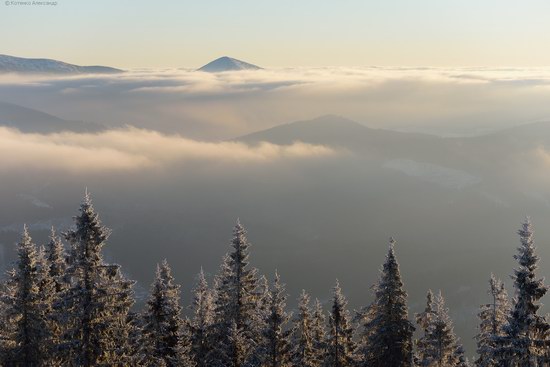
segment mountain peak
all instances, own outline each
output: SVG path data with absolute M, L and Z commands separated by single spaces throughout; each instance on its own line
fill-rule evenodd
M 260 67 L 243 61 L 226 56 L 223 56 L 205 65 L 198 69 L 198 71 L 211 72 L 237 71 L 246 70 L 257 70 L 261 69 Z

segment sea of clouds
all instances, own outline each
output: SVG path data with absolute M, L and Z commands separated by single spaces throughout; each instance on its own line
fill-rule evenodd
M 34 76 L 3 76 L 0 82 L 0 100 L 38 109 L 69 120 L 92 121 L 118 127 L 128 125 L 170 133 L 179 133 L 187 137 L 205 140 L 219 140 L 228 139 L 284 123 L 330 114 L 341 115 L 372 127 L 432 133 L 445 136 L 474 135 L 549 118 L 550 70 L 541 68 L 391 68 L 371 67 L 357 68 L 327 67 L 323 68 L 286 68 L 220 73 L 207 73 L 184 69 L 137 69 L 114 75 L 84 75 L 68 77 Z

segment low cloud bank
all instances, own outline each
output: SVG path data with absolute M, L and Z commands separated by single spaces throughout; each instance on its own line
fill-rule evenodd
M 264 143 L 252 146 L 235 142 L 207 142 L 190 139 L 177 135 L 168 135 L 157 132 L 129 127 L 124 129 L 110 130 L 96 134 L 88 133 L 26 134 L 14 129 L 0 127 L 0 171 L 21 170 L 57 170 L 75 173 L 120 170 L 135 170 L 166 166 L 173 163 L 193 161 L 204 161 L 228 163 L 266 163 L 291 159 L 304 159 L 334 155 L 335 151 L 328 147 L 297 142 L 287 146 Z

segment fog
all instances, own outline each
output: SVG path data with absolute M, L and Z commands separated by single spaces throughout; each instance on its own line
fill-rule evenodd
M 543 70 L 325 68 L 210 74 L 179 70 L 137 70 L 115 76 L 45 77 L 5 77 L 0 83 L 0 100 L 43 111 L 68 121 L 100 122 L 105 128 L 99 131 L 22 132 L 13 127 L 0 127 L 0 259 L 5 270 L 14 258 L 14 244 L 24 223 L 28 223 L 32 234 L 40 242 L 45 240 L 51 225 L 67 229 L 87 187 L 92 194 L 97 211 L 113 233 L 105 250 L 108 259 L 122 264 L 126 274 L 137 281 L 138 296 L 143 297 L 153 277 L 156 263 L 167 257 L 183 289 L 184 303 L 188 305 L 194 276 L 202 266 L 211 278 L 229 247 L 232 227 L 238 217 L 248 230 L 252 246 L 251 264 L 270 277 L 277 268 L 288 288 L 291 300 L 295 300 L 303 287 L 325 302 L 337 277 L 355 309 L 371 302 L 370 286 L 375 283 L 387 249 L 388 237 L 394 236 L 412 313 L 422 310 L 426 289 L 442 290 L 469 355 L 473 354 L 477 306 L 488 301 L 485 293 L 491 271 L 504 280 L 510 289 L 518 227 L 526 215 L 532 216 L 542 266 L 540 276 L 549 276 L 550 250 L 550 123 L 526 124 L 549 116 L 547 73 Z M 292 122 L 331 113 L 314 121 Z M 445 137 L 418 134 L 429 130 Z M 345 116 L 360 123 L 334 116 Z

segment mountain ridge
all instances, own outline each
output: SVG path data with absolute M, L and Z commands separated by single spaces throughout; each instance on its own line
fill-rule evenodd
M 0 126 L 5 126 L 17 129 L 22 132 L 31 133 L 50 133 L 63 131 L 82 132 L 96 132 L 105 129 L 103 125 L 96 123 L 80 121 L 71 121 L 63 119 L 45 112 L 11 103 L 0 101 Z
M 339 116 L 328 115 L 309 120 L 292 122 L 238 137 L 234 141 L 250 144 L 265 142 L 281 145 L 288 145 L 298 142 L 340 148 L 362 157 L 381 162 L 396 159 L 407 159 L 475 173 L 494 169 L 493 165 L 478 158 L 485 155 L 490 162 L 504 162 L 512 160 L 526 151 L 531 151 L 538 146 L 545 147 L 550 150 L 550 122 L 540 122 L 504 129 L 481 136 L 469 137 L 442 137 L 428 134 L 371 128 L 357 122 Z M 487 151 L 487 145 L 493 146 L 491 150 Z
M 288 145 L 298 141 L 306 143 L 339 147 L 369 155 L 388 154 L 392 156 L 398 156 L 410 147 L 404 145 L 409 139 L 413 139 L 414 150 L 420 153 L 423 148 L 441 144 L 442 138 L 432 135 L 417 133 L 407 133 L 390 130 L 372 128 L 352 120 L 336 115 L 325 115 L 313 119 L 292 122 L 238 137 L 234 140 L 250 144 L 254 144 L 264 141 L 281 145 Z
M 45 58 L 26 58 L 0 54 L 0 73 L 38 74 L 63 74 L 67 75 L 76 74 L 110 74 L 121 73 L 123 70 L 110 67 L 97 65 L 83 66 L 72 64 L 57 60 Z

